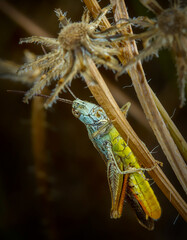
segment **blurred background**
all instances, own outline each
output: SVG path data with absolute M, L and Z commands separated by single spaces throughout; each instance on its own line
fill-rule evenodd
M 6 89 L 21 90 L 25 91 L 29 89 L 28 85 L 6 79 L 0 79 L 0 106 L 1 110 L 0 125 L 0 146 L 1 150 L 0 171 L 0 239 L 6 240 L 13 239 L 31 239 L 35 238 L 56 240 L 61 239 L 94 239 L 98 238 L 113 239 L 124 239 L 128 237 L 132 239 L 181 239 L 185 232 L 185 222 L 155 184 L 151 181 L 153 188 L 162 208 L 162 216 L 155 224 L 155 230 L 150 232 L 140 226 L 131 207 L 125 201 L 123 214 L 121 218 L 117 220 L 110 219 L 111 200 L 106 175 L 106 166 L 88 138 L 86 130 L 82 123 L 75 119 L 71 112 L 71 105 L 60 103 L 55 104 L 52 109 L 46 111 L 39 109 L 39 115 L 33 101 L 26 105 L 22 101 L 22 95 L 13 93 L 7 93 Z M 175 63 L 170 51 L 162 50 L 159 57 L 143 63 L 145 72 L 150 85 L 181 132 L 186 137 L 187 108 L 179 109 L 179 99 Z M 172 183 L 183 197 L 185 197 L 182 189 L 177 180 L 143 114 L 135 93 L 133 87 L 126 87 L 132 84 L 127 74 L 123 75 L 117 82 L 112 72 L 101 67 L 100 69 L 110 89 L 120 106 L 129 101 L 133 102 L 127 118 L 138 135 L 146 145 L 150 151 L 156 147 L 153 154 L 156 159 L 164 163 L 163 170 Z M 57 18 L 54 12 L 54 8 L 61 8 L 73 22 L 80 21 L 85 4 L 79 0 L 56 0 L 52 1 L 44 0 L 37 1 L 7 0 L 6 2 L 45 31 L 55 37 L 59 31 Z M 0 58 L 21 64 L 25 61 L 23 52 L 26 48 L 38 55 L 44 54 L 42 48 L 33 44 L 23 45 L 18 44 L 20 38 L 30 36 L 29 32 L 16 22 L 16 14 L 11 10 L 6 10 L 0 1 L 0 27 L 1 31 L 0 44 Z M 71 88 L 75 95 L 81 99 L 94 102 L 88 89 L 82 79 L 77 78 L 73 80 Z M 153 15 L 136 0 L 126 1 L 130 17 L 136 17 L 140 15 L 147 15 L 153 17 Z M 62 93 L 62 97 L 72 100 L 72 96 L 68 93 Z M 164 7 L 169 7 L 169 2 L 164 0 L 159 2 Z M 99 4 L 103 7 L 110 3 L 106 0 L 101 0 Z M 25 22 L 21 20 L 24 26 Z

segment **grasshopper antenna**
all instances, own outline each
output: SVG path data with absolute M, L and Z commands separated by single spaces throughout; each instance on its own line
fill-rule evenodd
M 72 105 L 73 101 L 67 99 L 59 98 L 56 100 L 58 101 L 70 104 Z M 9 93 L 13 93 L 24 94 L 27 93 L 25 91 L 13 90 L 5 90 Z M 35 94 L 34 96 L 42 97 L 45 98 L 49 98 L 50 96 L 49 95 L 39 94 Z
M 72 96 L 76 99 L 77 99 L 77 98 L 73 92 L 72 92 L 68 86 L 66 86 L 66 87 Z

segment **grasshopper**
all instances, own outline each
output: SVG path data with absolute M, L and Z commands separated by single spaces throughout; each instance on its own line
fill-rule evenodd
M 152 189 L 143 172 L 145 170 L 151 170 L 155 167 L 149 169 L 141 168 L 135 156 L 127 144 L 113 125 L 102 108 L 95 104 L 76 98 L 69 88 L 68 89 L 75 98 L 75 101 L 59 98 L 57 99 L 58 101 L 65 102 L 72 105 L 72 112 L 74 116 L 84 123 L 87 129 L 89 138 L 104 160 L 107 167 L 107 175 L 111 196 L 112 205 L 111 208 L 111 218 L 117 219 L 121 217 L 123 208 L 123 205 L 126 197 L 135 211 L 138 220 L 140 224 L 149 230 L 154 230 L 154 220 L 158 220 L 161 215 L 161 210 L 160 205 Z M 130 107 L 130 103 L 126 103 L 121 109 L 125 116 L 126 116 Z M 50 96 L 39 94 L 35 95 L 47 98 Z M 21 91 L 12 91 L 19 93 L 24 93 Z M 10 89 L 9 92 L 12 92 Z
M 153 191 L 142 170 L 152 170 L 150 169 L 145 169 L 140 167 L 136 158 L 126 142 L 124 140 L 110 121 L 105 112 L 101 107 L 95 104 L 78 99 L 74 99 L 72 106 L 72 112 L 74 116 L 84 123 L 87 129 L 89 138 L 104 160 L 107 167 L 107 174 L 108 182 L 111 194 L 112 203 L 111 212 L 111 218 L 120 218 L 122 213 L 125 198 L 126 196 L 132 206 L 135 210 L 138 220 L 141 224 L 149 230 L 154 230 L 154 220 L 159 219 L 161 212 L 161 208 Z M 126 116 L 130 106 L 129 102 L 122 107 L 122 111 Z

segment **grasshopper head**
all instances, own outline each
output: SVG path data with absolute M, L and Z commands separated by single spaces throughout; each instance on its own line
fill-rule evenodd
M 108 118 L 106 114 L 102 108 L 95 104 L 89 102 L 83 101 L 79 99 L 77 99 L 73 101 L 72 107 L 72 111 L 73 115 L 81 121 L 86 125 L 90 125 L 101 124 L 107 120 L 108 120 Z

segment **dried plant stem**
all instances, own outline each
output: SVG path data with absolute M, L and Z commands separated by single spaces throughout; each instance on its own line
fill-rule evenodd
M 39 194 L 39 198 L 38 199 L 40 203 L 41 208 L 42 218 L 47 220 L 45 228 L 46 229 L 51 240 L 55 240 L 58 239 L 58 233 L 54 216 L 52 203 L 50 200 L 51 189 L 50 186 L 49 181 L 46 151 L 46 111 L 43 106 L 44 106 L 44 99 L 36 97 L 32 101 L 32 111 L 31 122 L 32 130 L 31 128 L 32 134 L 32 145 L 35 170 L 36 179 L 37 183 L 37 190 Z
M 148 120 L 160 145 L 177 177 L 183 188 L 187 194 L 187 170 L 186 165 L 165 124 L 157 108 L 153 98 L 152 93 L 148 84 L 140 61 L 139 63 L 138 61 L 137 66 L 133 66 L 129 71 L 133 84 L 140 102 L 142 106 Z M 114 16 L 116 21 L 122 18 L 128 18 L 128 15 L 125 4 L 123 0 L 111 0 L 114 9 Z M 126 46 L 131 57 L 138 54 L 137 48 L 134 41 L 131 43 L 127 43 Z M 131 27 L 126 30 L 128 32 L 132 32 Z
M 173 122 L 164 108 L 161 104 L 160 102 L 152 90 L 151 91 L 152 95 L 156 105 L 166 124 L 168 129 L 169 130 L 171 135 L 177 146 L 185 161 L 187 161 L 187 144 L 185 140 Z
M 149 152 L 145 146 L 137 136 L 130 126 L 127 121 L 123 116 L 120 110 L 108 89 L 105 83 L 91 59 L 88 59 L 89 67 L 95 81 L 95 84 L 87 82 L 88 85 L 93 95 L 106 112 L 108 116 L 113 122 L 114 125 L 124 139 L 129 139 L 129 145 L 142 164 L 146 167 L 151 167 L 154 163 L 154 159 Z M 141 65 L 140 64 L 137 72 L 135 68 L 135 71 L 130 74 L 133 80 L 137 94 L 140 99 L 147 117 L 155 132 L 157 129 L 157 124 L 162 126 L 161 129 L 165 126 L 164 131 L 166 131 L 168 136 L 169 133 L 154 103 L 152 96 L 149 91 L 149 87 L 145 78 Z M 187 219 L 186 212 L 187 214 L 187 206 L 186 204 L 166 177 L 159 167 L 156 167 L 150 174 L 155 181 L 166 196 L 178 211 L 184 219 Z M 101 10 L 96 0 L 83 0 L 92 14 L 96 16 Z M 166 150 L 164 149 L 167 152 L 171 145 L 168 143 L 168 139 L 166 139 L 167 144 L 166 146 Z M 168 155 L 172 158 L 177 155 L 172 151 Z M 163 137 L 162 131 L 160 134 L 160 128 L 157 134 L 159 134 L 159 139 Z M 106 27 L 110 26 L 109 22 L 104 19 L 103 23 L 107 22 L 106 23 Z M 152 110 L 152 106 L 149 110 L 149 106 L 150 102 L 152 104 L 155 111 Z M 129 55 L 133 53 L 129 45 Z M 157 118 L 155 123 L 155 113 Z M 173 143 L 175 149 L 178 150 Z M 181 157 L 179 153 L 177 157 Z M 146 97 L 148 97 L 148 104 Z M 141 100 L 143 97 L 144 101 Z M 169 134 L 169 139 L 171 138 Z
M 147 123 L 146 118 L 142 110 L 138 104 L 130 97 L 124 94 L 123 90 L 119 88 L 120 87 L 114 85 L 109 79 L 104 76 L 104 79 L 107 85 L 111 91 L 111 92 L 113 96 L 116 100 L 121 106 L 128 102 L 128 101 L 131 102 L 131 111 L 129 112 L 129 116 L 130 115 L 135 119 L 148 131 L 152 131 L 150 127 Z
M 42 179 L 46 179 L 47 176 L 43 176 L 46 174 L 45 167 L 46 156 L 45 145 L 46 134 L 45 130 L 46 113 L 44 108 L 43 107 L 44 102 L 42 98 L 34 98 L 32 102 L 32 111 L 31 122 L 32 130 L 31 128 L 32 138 L 32 143 L 34 159 L 35 160 L 36 174 L 39 178 L 42 176 L 45 178 Z

